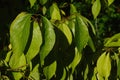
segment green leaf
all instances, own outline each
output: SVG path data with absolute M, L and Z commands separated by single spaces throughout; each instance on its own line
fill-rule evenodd
M 43 32 L 42 31 L 43 36 L 42 34 L 44 42 L 43 43 L 41 47 L 40 53 L 40 57 L 41 65 L 44 65 L 44 61 L 45 57 L 49 54 L 53 47 L 55 43 L 55 37 L 56 39 L 55 33 L 53 27 L 51 23 L 46 17 L 42 17 L 42 26 L 43 24 L 42 28 Z
M 94 35 L 96 35 L 96 31 L 93 25 L 90 21 L 91 20 L 89 20 L 85 17 L 82 16 L 82 17 L 86 23 L 87 24 L 89 24 L 91 28 Z
M 118 75 L 120 79 L 120 58 L 117 66 L 117 77 Z
M 114 1 L 115 0 L 108 0 L 108 6 L 110 6 Z
M 106 78 L 107 79 L 109 77 L 111 69 L 111 62 L 109 54 L 111 53 L 107 53 L 107 56 L 105 51 L 98 59 L 97 62 L 97 70 L 99 75 Z
M 116 34 L 109 39 L 104 45 L 106 47 L 119 47 L 120 45 L 120 33 L 118 33 Z
M 30 29 L 31 18 L 31 14 L 30 14 L 23 12 L 19 14 L 12 23 L 10 29 L 10 41 L 12 46 L 13 54 L 11 57 L 10 61 L 10 65 L 12 68 L 16 68 L 16 65 L 18 65 L 18 63 L 20 60 L 19 59 L 21 55 L 22 55 L 24 51 L 29 37 Z
M 59 9 L 57 5 L 57 3 L 53 3 L 51 7 L 50 8 L 50 15 L 52 20 L 61 20 L 60 10 Z
M 36 1 L 37 0 L 29 0 L 31 7 L 31 9 L 34 5 Z
M 47 65 L 44 69 L 43 67 L 43 71 L 45 75 L 47 80 L 50 80 L 55 74 L 57 65 L 55 60 L 53 63 L 48 66 Z
M 75 50 L 75 56 L 73 60 L 69 66 L 69 68 L 72 68 L 72 73 L 74 73 L 76 67 L 79 63 L 82 57 L 82 53 L 79 53 L 76 47 Z
M 9 62 L 10 58 L 12 54 L 12 51 L 9 51 L 6 56 L 5 61 L 8 62 Z
M 92 38 L 89 36 L 88 44 L 92 50 L 94 53 L 96 49 L 93 42 Z
M 60 80 L 65 80 L 67 74 L 65 68 L 63 70 L 63 74 Z
M 87 63 L 86 68 L 84 72 L 84 80 L 87 80 L 88 78 L 89 67 Z
M 42 5 L 46 4 L 48 0 L 39 0 L 40 4 Z
M 19 61 L 16 66 L 15 65 L 13 69 L 13 67 L 10 68 L 14 71 L 15 69 L 15 72 L 12 72 L 13 75 L 15 80 L 20 80 L 20 79 L 24 74 L 21 72 L 19 72 L 23 70 L 23 72 L 26 68 L 26 62 L 25 55 L 23 53 L 20 57 L 19 55 L 20 58 Z M 11 64 L 10 62 L 10 66 L 12 66 Z M 18 70 L 18 71 L 17 72 L 17 70 Z
M 39 69 L 39 65 L 38 63 L 30 73 L 29 78 L 32 80 L 40 80 L 40 76 Z
M 79 53 L 82 53 L 83 48 L 87 45 L 89 38 L 89 34 L 88 30 L 87 25 L 86 25 L 81 17 L 82 16 L 78 16 L 76 17 L 75 30 L 75 42 L 78 49 Z
M 32 40 L 30 46 L 26 55 L 28 63 L 37 55 L 40 49 L 40 47 L 42 43 L 42 36 L 39 25 L 35 20 L 33 24 L 33 29 Z
M 101 8 L 101 5 L 100 0 L 97 0 L 93 3 L 92 8 L 92 13 L 95 20 L 96 18 L 100 12 Z
M 59 24 L 58 28 L 63 32 L 67 39 L 69 44 L 73 43 L 72 42 L 72 34 L 68 26 L 66 25 L 68 24 L 62 23 L 60 24 Z
M 70 20 L 68 25 L 72 32 L 75 37 L 75 19 L 72 20 Z
M 76 7 L 72 4 L 70 4 L 70 14 L 73 14 L 77 12 Z

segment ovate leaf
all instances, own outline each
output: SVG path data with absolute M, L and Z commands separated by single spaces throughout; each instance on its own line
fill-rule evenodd
M 104 76 L 107 80 L 109 76 L 111 71 L 111 62 L 110 57 L 110 53 L 107 53 L 104 63 L 104 65 L 102 66 L 104 66 L 102 70 L 103 70 Z
M 97 70 L 100 75 L 103 76 L 104 72 L 103 74 L 104 71 L 101 69 L 106 66 L 103 66 L 106 56 L 106 52 L 105 52 L 98 58 L 97 63 Z
M 13 72 L 13 76 L 15 80 L 20 80 L 21 76 L 22 78 L 23 76 L 24 75 L 22 71 L 24 71 L 25 70 L 27 65 L 26 66 L 26 61 L 25 56 L 26 55 L 22 54 L 19 59 L 19 61 L 15 67 L 16 68 L 13 68 L 11 67 L 12 71 L 13 70 L 12 74 Z M 9 65 L 11 66 L 11 64 Z M 14 71 L 15 71 L 15 72 L 14 73 Z
M 108 0 L 108 6 L 110 6 L 114 1 L 115 0 Z
M 44 42 L 43 43 L 41 47 L 40 53 L 40 57 L 41 65 L 44 65 L 44 61 L 45 57 L 49 54 L 53 47 L 55 43 L 55 33 L 53 27 L 51 23 L 46 17 L 42 17 L 42 34 Z
M 36 1 L 37 0 L 29 0 L 31 7 L 33 7 Z
M 95 20 L 96 18 L 100 12 L 101 8 L 101 5 L 100 0 L 97 0 L 93 3 L 92 8 L 92 13 Z
M 11 57 L 10 61 L 10 65 L 12 68 L 16 68 L 16 66 L 17 66 L 19 61 L 21 61 L 19 59 L 21 55 L 22 55 L 24 51 L 29 37 L 30 29 L 31 18 L 31 14 L 30 14 L 23 12 L 19 14 L 12 23 L 10 29 L 10 42 L 12 46 L 13 54 Z
M 66 25 L 68 24 L 62 23 L 60 24 L 59 24 L 58 28 L 63 32 L 67 39 L 69 44 L 73 43 L 72 42 L 72 34 L 68 26 Z
M 105 77 L 105 79 L 109 79 L 108 78 L 110 74 L 111 68 L 111 66 L 110 53 L 107 53 L 107 56 L 105 51 L 98 59 L 97 64 L 97 70 L 99 75 L 103 77 Z
M 31 80 L 40 80 L 40 76 L 39 69 L 39 65 L 38 63 L 30 73 L 29 78 L 31 78 Z
M 87 26 L 84 22 L 82 18 L 79 16 L 76 17 L 75 30 L 75 42 L 79 52 L 81 53 L 84 47 L 86 46 L 89 39 L 89 34 Z
M 55 74 L 57 65 L 55 60 L 53 63 L 48 66 L 47 65 L 44 69 L 43 67 L 43 71 L 47 80 L 50 80 Z
M 61 20 L 60 10 L 59 9 L 57 5 L 57 3 L 53 3 L 51 7 L 50 8 L 50 15 L 52 20 Z
M 48 0 L 39 0 L 40 4 L 42 5 L 46 4 Z
M 40 47 L 42 43 L 42 37 L 39 25 L 35 20 L 33 24 L 33 29 L 32 40 L 30 46 L 26 55 L 28 63 L 37 55 L 40 49 Z

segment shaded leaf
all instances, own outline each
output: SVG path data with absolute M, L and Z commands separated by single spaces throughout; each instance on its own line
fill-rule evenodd
M 108 0 L 108 6 L 110 6 L 114 1 L 115 0 Z
M 43 17 L 42 18 L 42 30 L 43 30 L 42 34 L 44 42 L 43 43 L 41 47 L 40 53 L 40 57 L 41 65 L 44 65 L 44 61 L 45 57 L 49 54 L 53 47 L 55 43 L 55 36 L 56 38 L 55 33 L 53 27 L 51 23 L 47 18 Z
M 55 74 L 57 65 L 55 60 L 53 63 L 48 66 L 47 65 L 44 69 L 43 67 L 43 71 L 45 75 L 47 80 L 50 80 Z
M 88 44 L 92 50 L 94 53 L 96 49 L 93 42 L 92 38 L 89 36 Z
M 93 3 L 92 8 L 92 13 L 95 20 L 96 18 L 100 12 L 101 8 L 101 5 L 100 0 L 97 0 Z
M 42 5 L 46 4 L 48 0 L 39 0 L 40 4 Z
M 70 4 L 70 14 L 73 14 L 77 12 L 76 7 L 72 4 Z
M 120 79 L 120 58 L 117 66 L 117 75 Z
M 19 14 L 12 23 L 10 29 L 10 40 L 12 47 L 13 53 L 10 60 L 10 65 L 12 68 L 16 68 L 16 66 L 17 66 L 19 61 L 21 61 L 19 59 L 20 57 L 23 53 L 25 49 L 28 39 L 30 31 L 30 26 L 31 20 L 30 22 L 31 18 L 31 14 L 28 14 L 24 12 L 23 12 Z
M 36 1 L 37 0 L 29 0 L 31 7 L 33 7 Z
M 37 55 L 40 49 L 40 47 L 42 43 L 42 37 L 40 29 L 38 24 L 35 20 L 33 24 L 33 29 L 32 40 L 30 46 L 26 55 L 26 56 L 28 63 Z
M 50 15 L 52 20 L 61 20 L 60 10 L 59 9 L 57 5 L 57 3 L 53 3 L 51 7 L 50 8 Z
M 75 30 L 75 39 L 76 45 L 78 49 L 79 52 L 81 53 L 84 47 L 86 46 L 89 39 L 89 34 L 87 26 L 84 22 L 82 18 L 79 16 L 76 17 Z

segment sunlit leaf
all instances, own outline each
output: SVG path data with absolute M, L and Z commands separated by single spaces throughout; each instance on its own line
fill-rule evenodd
M 93 25 L 90 21 L 91 20 L 89 20 L 85 17 L 82 16 L 84 20 L 85 22 L 86 20 L 86 24 L 89 24 L 91 28 L 94 35 L 96 35 L 96 31 Z
M 101 5 L 100 0 L 97 0 L 93 3 L 92 8 L 92 13 L 95 20 L 96 18 L 100 12 L 101 8 Z
M 42 5 L 46 4 L 48 0 L 39 0 L 40 4 Z
M 23 75 L 22 69 L 24 71 L 25 70 L 27 65 L 26 66 L 26 62 L 25 55 L 23 53 L 20 57 L 19 61 L 16 66 L 13 67 L 15 68 L 11 67 L 12 70 L 13 68 L 13 72 L 12 72 L 15 80 L 20 80 L 21 76 L 22 78 L 24 74 Z M 13 66 L 11 64 L 10 62 L 10 66 Z M 15 72 L 14 73 L 14 71 L 15 71 Z
M 9 62 L 12 52 L 13 51 L 9 51 L 6 56 L 5 61 L 8 62 Z
M 47 80 L 50 80 L 55 74 L 57 65 L 55 60 L 53 63 L 49 65 L 44 68 L 43 67 L 43 71 Z
M 61 20 L 60 10 L 59 9 L 57 5 L 57 3 L 53 3 L 51 7 L 50 8 L 50 15 L 52 20 Z
M 42 32 L 43 40 L 44 40 L 42 45 L 41 48 L 40 53 L 40 57 L 41 65 L 44 65 L 44 61 L 45 57 L 49 54 L 53 47 L 55 43 L 55 33 L 53 27 L 51 23 L 47 18 L 43 17 L 42 18 Z
M 38 63 L 30 73 L 29 78 L 32 80 L 40 80 L 40 76 L 39 69 L 39 65 Z
M 30 31 L 31 16 L 32 15 L 24 12 L 23 12 L 19 14 L 12 23 L 10 29 L 10 40 L 12 47 L 13 55 L 11 57 L 10 61 L 10 65 L 12 68 L 16 68 L 16 66 L 17 66 L 19 61 L 21 61 L 19 59 L 22 54 L 23 54 L 28 40 Z
M 82 18 L 79 16 L 76 17 L 75 30 L 75 39 L 76 45 L 78 49 L 79 52 L 81 53 L 84 47 L 86 46 L 89 39 L 89 34 L 87 26 L 84 22 Z
M 111 66 L 110 53 L 107 53 L 107 56 L 105 51 L 98 59 L 97 64 L 97 70 L 100 76 L 105 77 L 105 79 L 109 79 L 108 78 L 110 74 L 111 68 Z
M 75 19 L 68 22 L 70 23 L 68 25 L 72 32 L 75 37 Z
M 65 23 L 60 23 L 62 24 L 59 24 L 58 28 L 63 32 L 67 39 L 70 45 L 72 42 L 72 36 L 71 32 L 69 28 Z
M 109 39 L 107 41 L 104 45 L 104 46 L 109 47 L 119 47 L 120 45 L 120 33 L 118 33 L 116 34 Z
M 95 66 L 93 75 L 91 79 L 92 80 L 97 80 L 96 73 L 97 75 L 97 68 Z
M 37 55 L 40 49 L 40 47 L 42 43 L 42 37 L 40 29 L 38 24 L 35 20 L 33 24 L 33 29 L 32 40 L 30 46 L 26 55 L 28 63 Z
M 108 6 L 110 6 L 114 1 L 115 0 L 108 0 Z
M 65 69 L 64 67 L 63 74 L 60 80 L 65 80 L 67 74 Z
M 33 7 L 36 1 L 37 0 L 29 0 L 31 7 Z
M 72 67 L 72 74 L 74 72 L 76 67 L 79 63 L 82 57 L 82 53 L 79 53 L 76 47 L 75 50 L 75 56 L 73 60 L 69 66 L 71 69 Z
M 84 72 L 84 80 L 87 80 L 88 78 L 89 67 L 87 63 L 86 68 Z

